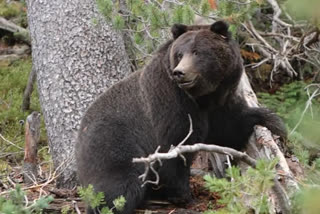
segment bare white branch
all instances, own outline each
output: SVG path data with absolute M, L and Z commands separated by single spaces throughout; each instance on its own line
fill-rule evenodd
M 316 97 L 320 95 L 320 84 L 310 84 L 305 88 L 309 97 L 307 101 L 304 109 L 297 124 L 296 125 L 291 131 L 289 135 L 292 135 L 294 133 L 301 123 L 306 113 L 309 108 L 312 109 L 312 100 Z M 313 91 L 311 95 L 310 94 L 310 90 L 309 92 L 311 86 L 316 86 L 317 88 Z
M 23 148 L 13 143 L 5 138 L 0 134 L 0 138 L 3 140 L 7 143 L 21 150 L 23 150 Z

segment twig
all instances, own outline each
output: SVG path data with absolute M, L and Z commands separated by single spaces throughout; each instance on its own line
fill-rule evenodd
M 18 154 L 24 153 L 24 151 L 19 151 L 17 152 L 3 153 L 0 155 L 0 160 L 2 158 L 6 158 L 8 156 Z
M 15 189 L 16 185 L 11 179 L 10 176 L 7 176 L 7 179 L 10 184 L 11 184 Z
M 270 37 L 279 37 L 292 40 L 296 42 L 299 42 L 300 41 L 298 37 L 291 36 L 280 33 L 275 33 L 263 32 L 257 31 L 261 36 Z
M 302 24 L 290 24 L 285 22 L 279 18 L 282 12 L 282 11 L 277 1 L 275 0 L 267 0 L 268 2 L 272 7 L 274 11 L 272 26 L 273 32 L 276 32 L 277 28 L 276 22 L 284 27 L 302 27 L 306 25 Z M 291 21 L 293 21 L 291 17 L 290 16 Z
M 35 189 L 39 188 L 41 189 L 43 188 L 53 181 L 62 174 L 63 171 L 68 167 L 68 163 L 70 163 L 72 159 L 72 157 L 68 158 L 70 159 L 67 159 L 60 164 L 55 170 L 52 174 L 50 169 L 50 171 L 49 176 L 46 182 L 44 182 L 44 183 L 31 186 L 22 188 L 23 191 L 31 189 Z M 4 191 L 0 193 L 0 195 L 4 195 L 9 193 L 11 191 Z
M 320 96 L 320 87 L 315 90 L 312 94 L 311 97 L 309 93 L 309 88 L 315 84 L 311 84 L 313 85 L 309 85 L 304 89 L 307 89 L 307 91 L 309 98 L 306 103 L 305 109 L 303 111 L 297 124 L 296 125 L 292 130 L 289 135 L 292 135 L 301 123 L 309 107 L 312 108 L 312 99 L 318 96 L 319 94 Z
M 23 148 L 19 146 L 16 145 L 10 141 L 6 139 L 0 134 L 0 138 L 4 140 L 4 141 L 17 148 L 21 150 L 23 150 Z
M 177 145 L 179 146 L 183 145 L 189 138 L 193 132 L 193 126 L 192 119 L 190 114 L 188 114 L 189 123 L 190 125 L 189 130 L 187 136 Z
M 227 161 L 226 165 L 227 163 L 228 167 L 229 168 L 233 167 L 231 165 L 230 157 L 231 156 L 227 155 L 226 154 Z M 231 182 L 234 182 L 234 178 L 233 174 L 230 175 L 231 179 Z M 232 173 L 232 172 L 231 171 L 231 173 Z
M 250 28 L 247 28 L 247 26 L 245 25 L 242 26 L 246 26 L 246 28 L 246 29 L 249 29 L 254 36 L 265 45 L 268 49 L 274 53 L 275 53 L 279 52 L 277 51 L 262 37 L 257 31 L 253 25 L 251 21 L 246 22 L 248 23 L 248 26 Z
M 81 214 L 81 212 L 77 203 L 75 200 L 72 200 L 72 203 L 77 214 Z

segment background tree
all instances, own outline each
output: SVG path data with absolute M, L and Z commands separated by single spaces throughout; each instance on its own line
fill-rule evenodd
M 52 1 L 48 0 L 38 1 L 27 0 L 28 20 L 32 44 L 33 69 L 37 72 L 37 82 L 41 106 L 46 126 L 50 149 L 55 167 L 60 169 L 61 173 L 56 184 L 61 187 L 73 187 L 76 183 L 73 155 L 75 139 L 81 117 L 85 110 L 104 89 L 121 79 L 130 72 L 129 63 L 121 35 L 112 29 L 99 14 L 94 0 L 80 0 L 68 1 L 60 0 Z

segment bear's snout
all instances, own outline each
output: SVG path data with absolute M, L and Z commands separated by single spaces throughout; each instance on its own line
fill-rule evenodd
M 185 72 L 181 70 L 177 69 L 176 68 L 173 72 L 173 75 L 174 79 L 178 80 L 182 80 L 185 75 Z
M 184 84 L 187 85 L 187 83 L 190 83 L 194 81 L 197 75 L 194 68 L 192 54 L 184 54 L 182 58 L 178 64 L 173 70 L 172 75 L 175 81 L 180 85 L 180 84 Z
M 197 74 L 195 73 L 190 73 L 192 72 L 186 73 L 185 72 L 178 70 L 174 70 L 173 73 L 173 77 L 176 82 L 180 88 L 184 89 L 188 89 L 193 87 L 197 82 Z

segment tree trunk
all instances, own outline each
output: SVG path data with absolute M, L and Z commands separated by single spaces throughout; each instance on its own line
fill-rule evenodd
M 37 82 L 41 105 L 46 125 L 50 149 L 55 167 L 62 172 L 57 181 L 58 187 L 73 187 L 77 183 L 75 174 L 74 147 L 77 132 L 82 115 L 86 109 L 100 93 L 130 72 L 129 62 L 120 33 L 112 30 L 97 10 L 95 0 L 75 0 L 71 1 L 57 0 L 43 0 L 37 1 L 27 0 L 28 17 L 32 46 L 33 67 L 37 74 Z

